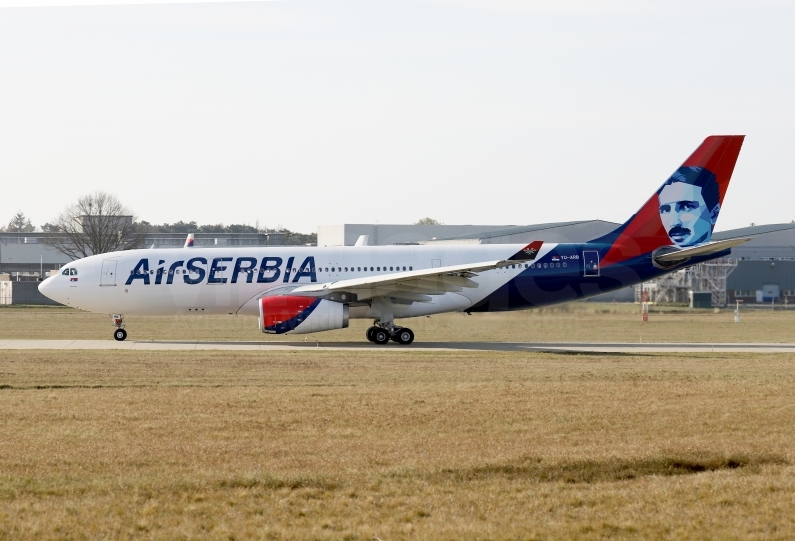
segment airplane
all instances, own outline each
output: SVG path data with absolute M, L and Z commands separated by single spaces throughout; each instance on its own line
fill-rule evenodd
M 729 255 L 732 247 L 751 239 L 741 238 L 714 242 L 710 239 L 744 139 L 741 135 L 709 136 L 636 213 L 614 231 L 585 243 L 553 243 L 537 240 L 525 245 L 422 245 L 315 247 L 278 246 L 211 248 L 194 247 L 191 234 L 183 248 L 130 250 L 93 255 L 65 265 L 59 274 L 47 278 L 38 286 L 42 294 L 55 301 L 78 309 L 111 315 L 116 341 L 126 339 L 124 316 L 256 315 L 262 333 L 311 333 L 348 327 L 350 317 L 374 320 L 365 333 L 368 340 L 381 346 L 391 341 L 408 346 L 414 339 L 413 331 L 395 320 L 450 312 L 476 313 L 527 309 L 586 298 L 641 283 L 684 267 Z

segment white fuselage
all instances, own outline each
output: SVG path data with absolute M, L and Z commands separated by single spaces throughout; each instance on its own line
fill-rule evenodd
M 269 295 L 285 295 L 298 286 L 394 273 L 403 270 L 418 270 L 507 258 L 521 249 L 522 245 L 466 245 L 432 246 L 413 245 L 376 247 L 249 247 L 150 249 L 115 252 L 88 257 L 69 264 L 66 270 L 75 269 L 72 275 L 59 274 L 45 280 L 40 287 L 41 292 L 58 302 L 87 311 L 112 314 L 145 315 L 258 314 L 257 299 Z M 393 301 L 388 308 L 395 317 L 409 317 L 465 310 L 484 298 L 527 268 L 526 263 L 483 272 L 473 277 L 477 287 L 436 295 L 421 302 Z M 378 317 L 383 308 L 378 304 L 389 301 L 382 299 L 377 302 L 352 304 L 350 313 L 353 318 Z M 539 258 L 553 248 L 555 244 L 545 244 Z

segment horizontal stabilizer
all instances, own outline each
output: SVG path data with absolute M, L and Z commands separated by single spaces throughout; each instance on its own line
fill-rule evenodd
M 753 239 L 751 238 L 735 238 L 720 241 L 710 242 L 702 245 L 682 249 L 653 256 L 655 262 L 660 263 L 672 263 L 693 257 L 714 254 L 744 243 Z

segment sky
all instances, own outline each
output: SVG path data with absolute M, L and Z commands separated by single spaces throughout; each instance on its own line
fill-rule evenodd
M 479 0 L 279 1 L 118 5 L 112 0 L 76 3 L 59 0 L 25 2 L 0 0 L 0 224 L 21 210 L 38 226 L 55 219 L 68 203 L 97 190 L 113 193 L 141 219 L 151 222 L 243 223 L 312 233 L 320 225 L 347 223 L 412 223 L 427 215 L 448 224 L 523 224 L 592 219 L 625 222 L 709 134 L 747 134 L 716 230 L 795 220 L 793 177 L 787 162 L 795 145 L 794 2 L 778 0 L 554 1 Z

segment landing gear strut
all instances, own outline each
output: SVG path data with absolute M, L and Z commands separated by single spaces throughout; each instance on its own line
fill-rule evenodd
M 368 340 L 379 345 L 383 345 L 387 343 L 391 340 L 399 343 L 403 345 L 407 345 L 412 343 L 414 339 L 414 334 L 411 329 L 402 327 L 374 325 L 368 329 L 366 335 Z
M 117 341 L 123 341 L 127 338 L 127 333 L 124 327 L 123 320 L 123 316 L 119 314 L 111 314 L 113 325 L 118 328 L 114 332 L 114 339 Z

